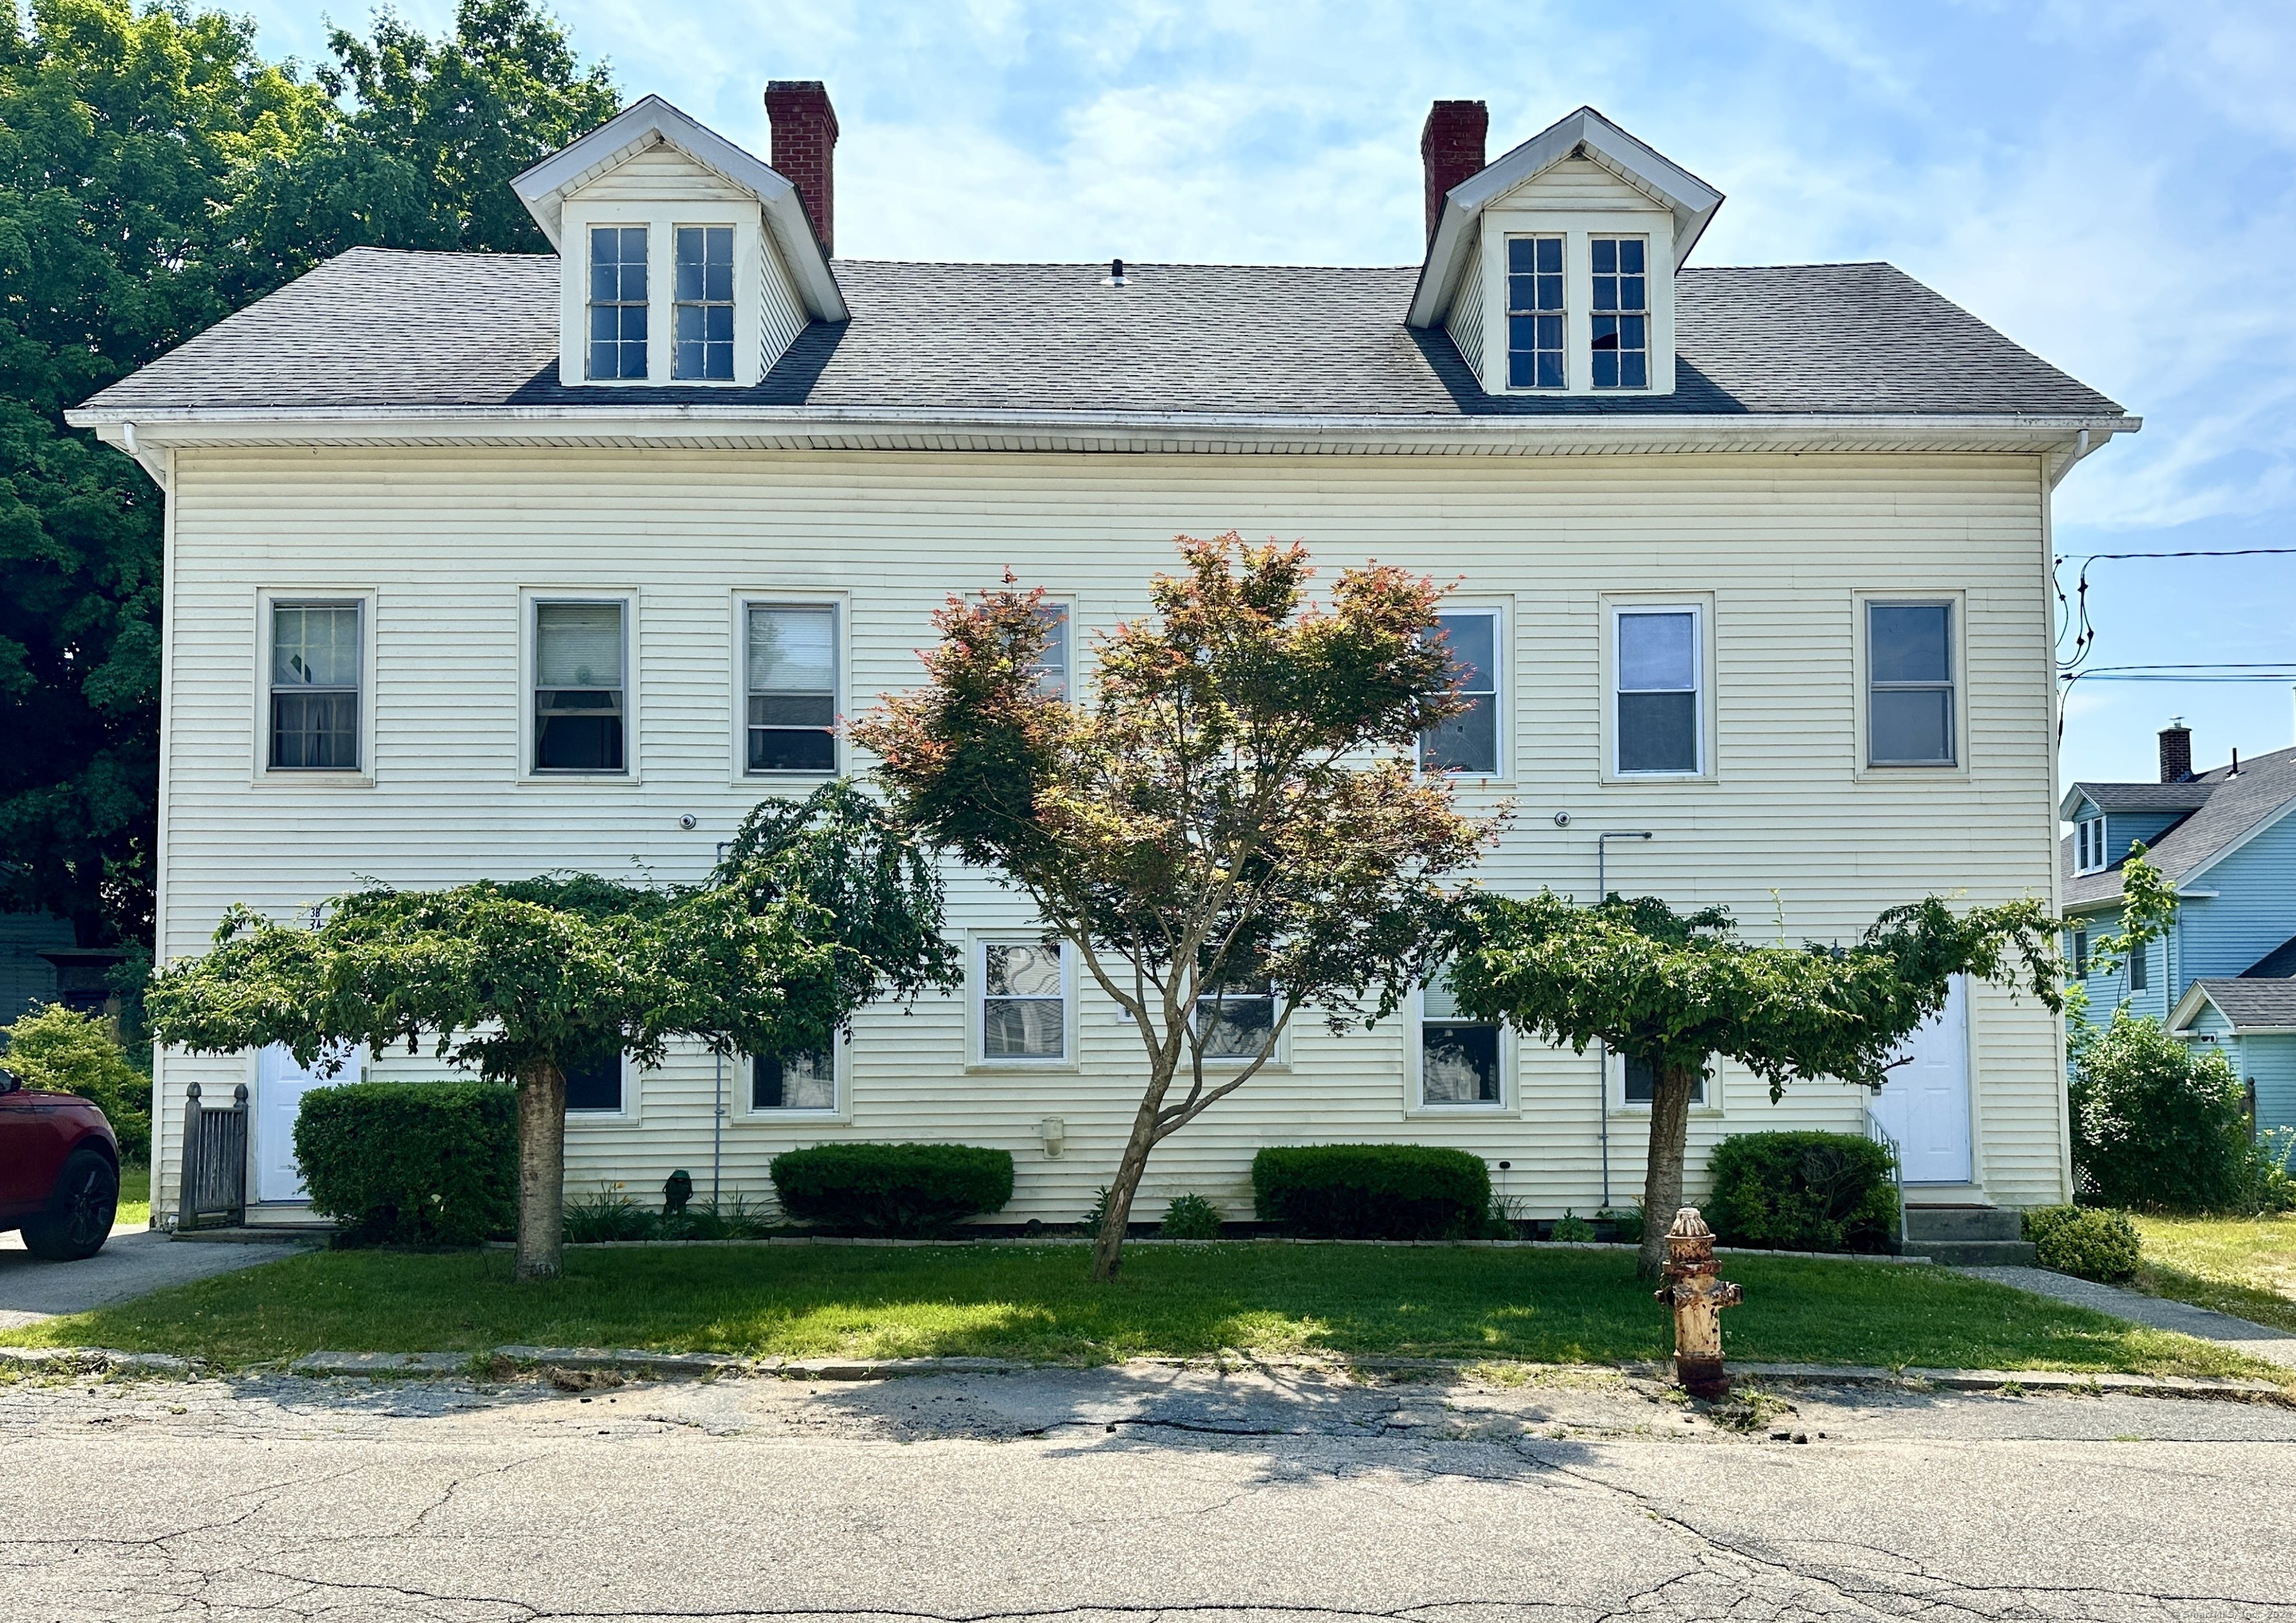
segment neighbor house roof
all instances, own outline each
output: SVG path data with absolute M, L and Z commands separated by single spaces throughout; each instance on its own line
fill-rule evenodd
M 2150 844 L 2146 859 L 2179 887 L 2194 881 L 2223 857 L 2296 807 L 2296 748 L 2243 760 L 2236 777 L 2226 766 L 2176 784 L 2076 784 L 2076 788 L 2094 799 L 2102 792 L 2162 791 L 2205 791 L 2199 807 Z M 2075 876 L 2072 840 L 2060 841 L 2064 905 L 2070 908 L 2109 902 L 2121 894 L 2121 864 L 2095 873 Z M 2183 809 L 2183 802 L 2136 801 L 2125 807 L 2098 801 L 2106 809 Z
M 2196 980 L 2189 987 L 2171 1016 L 2171 1030 L 2188 1030 L 2205 1004 L 2212 1004 L 2231 1025 L 2235 1036 L 2296 1032 L 2296 979 L 2255 980 L 2243 978 Z
M 569 388 L 559 382 L 561 262 L 554 257 L 355 250 L 332 259 L 94 397 L 73 419 L 115 422 L 135 412 L 386 407 L 780 406 L 1481 417 L 1659 418 L 1857 414 L 2015 420 L 2030 417 L 2123 418 L 2122 409 L 1892 266 L 1880 263 L 1684 269 L 1677 283 L 1677 391 L 1670 396 L 1498 397 L 1485 393 L 1445 333 L 1405 325 L 1417 268 L 1128 264 L 1126 287 L 1104 286 L 1103 266 L 835 261 L 851 320 L 815 323 L 754 389 Z
M 2296 938 L 2292 938 L 2242 972 L 2242 980 L 2296 978 Z
M 2216 785 L 2200 778 L 2174 783 L 2099 783 L 2078 782 L 2071 785 L 2063 802 L 2063 815 L 2070 816 L 2079 798 L 2085 798 L 2104 813 L 2128 812 L 2191 811 L 2205 804 Z

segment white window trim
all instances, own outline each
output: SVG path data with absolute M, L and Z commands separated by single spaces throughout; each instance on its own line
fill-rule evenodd
M 640 1078 L 644 1072 L 626 1050 L 619 1057 L 621 1069 L 620 1109 L 614 1111 L 567 1109 L 565 1116 L 569 1129 L 585 1124 L 610 1127 L 635 1126 L 640 1123 Z
M 1955 589 L 1860 589 L 1852 593 L 1854 777 L 1860 781 L 1969 781 L 1971 776 L 1969 670 L 1971 629 L 1966 591 Z M 1953 725 L 1956 759 L 1950 763 L 1873 764 L 1870 759 L 1869 607 L 1874 605 L 1946 604 L 1951 607 L 1953 629 L 1952 675 L 1954 686 Z
M 569 786 L 635 787 L 642 783 L 640 711 L 641 593 L 636 589 L 591 587 L 521 587 L 520 592 L 517 786 L 523 787 Z M 623 607 L 624 665 L 623 671 L 624 770 L 619 773 L 582 773 L 559 770 L 537 772 L 535 767 L 537 607 L 544 603 L 619 604 Z
M 1512 698 L 1516 685 L 1513 599 L 1477 596 L 1446 600 L 1437 610 L 1440 615 L 1485 614 L 1495 619 L 1493 706 L 1495 713 L 1496 766 L 1488 774 L 1446 768 L 1442 775 L 1456 785 L 1504 785 L 1513 783 L 1513 753 L 1510 747 L 1513 716 Z M 1412 758 L 1419 776 L 1430 775 L 1430 770 L 1423 766 L 1420 746 L 1415 739 L 1412 746 Z
M 670 279 L 663 302 L 670 316 L 664 334 L 671 348 L 668 369 L 671 381 L 677 387 L 724 388 L 738 381 L 742 373 L 742 315 L 744 307 L 742 278 L 742 224 L 734 220 L 691 219 L 680 217 L 673 223 L 670 233 Z M 731 378 L 714 380 L 677 376 L 676 372 L 676 311 L 680 302 L 676 282 L 677 231 L 684 228 L 729 230 L 732 234 L 733 273 L 732 307 L 734 315 L 734 364 Z M 652 330 L 650 311 L 649 320 L 650 341 Z M 652 357 L 649 353 L 649 367 L 652 371 Z
M 1717 780 L 1716 758 L 1718 751 L 1717 668 L 1714 594 L 1703 593 L 1642 595 L 1629 593 L 1604 593 L 1602 597 L 1602 691 L 1600 703 L 1603 783 L 1623 784 L 1713 783 Z M 1695 771 L 1621 771 L 1619 766 L 1619 619 L 1628 613 L 1692 613 L 1698 679 L 1696 734 L 1700 761 Z
M 1288 1070 L 1290 1067 L 1291 1029 L 1287 1023 L 1278 1034 L 1274 1049 L 1261 1067 L 1262 1071 Z M 1232 1071 L 1242 1069 L 1251 1062 L 1251 1056 L 1207 1056 L 1203 1062 L 1206 1070 Z M 1271 1004 L 1275 1019 L 1282 1021 L 1285 1013 L 1284 1000 L 1271 986 Z M 1119 1008 L 1115 1011 L 1118 1023 L 1133 1029 L 1132 1019 Z M 1186 1052 L 1184 1048 L 1182 1070 L 1185 1073 L 1188 1065 Z
M 2103 872 L 2111 865 L 2105 857 L 2105 816 L 2100 814 L 2093 816 L 2077 819 L 2075 824 L 2076 875 L 2087 875 Z
M 967 970 L 966 1070 L 972 1072 L 1075 1072 L 1079 1070 L 1078 1001 L 1078 952 L 1073 943 L 1060 936 L 1023 930 L 972 931 L 967 941 Z M 1062 975 L 1063 1053 L 1060 1058 L 988 1057 L 984 1055 L 986 980 L 986 948 L 992 945 L 1041 946 L 1049 940 L 1059 947 Z
M 1517 397 L 1672 395 L 1676 390 L 1674 220 L 1667 210 L 1605 212 L 1542 209 L 1524 202 L 1512 201 L 1486 209 L 1482 223 L 1483 352 L 1477 369 L 1488 394 Z M 1639 235 L 1647 239 L 1647 262 L 1651 268 L 1649 383 L 1644 389 L 1594 389 L 1591 382 L 1591 236 Z M 1505 239 L 1522 235 L 1562 235 L 1564 239 L 1565 388 L 1561 390 L 1511 387 L 1507 372 Z
M 849 593 L 762 587 L 734 592 L 731 598 L 732 703 L 731 784 L 753 790 L 761 783 L 776 783 L 811 788 L 849 769 L 850 755 L 845 726 L 852 688 L 850 618 Z M 752 770 L 748 769 L 748 610 L 750 606 L 828 609 L 832 612 L 833 662 L 837 687 L 832 708 L 833 767 L 826 772 Z
M 1082 684 L 1079 668 L 1079 623 L 1076 601 L 1071 594 L 1048 592 L 1038 601 L 1043 608 L 1059 610 L 1064 615 L 1067 631 L 1067 660 L 1065 697 L 1069 702 L 1078 702 Z
M 681 390 L 752 388 L 764 375 L 765 255 L 771 250 L 765 241 L 763 221 L 753 201 L 746 207 L 734 201 L 640 202 L 627 200 L 584 201 L 578 193 L 563 206 L 560 241 L 571 250 L 563 257 L 560 380 L 571 387 L 604 389 L 672 387 Z M 679 226 L 731 226 L 734 232 L 734 376 L 730 380 L 690 380 L 675 378 L 675 230 Z M 645 379 L 591 379 L 588 374 L 588 234 L 591 227 L 644 227 L 648 231 L 648 371 Z
M 760 1107 L 754 1105 L 754 1056 L 742 1056 L 738 1062 L 727 1062 L 729 1084 L 739 1088 L 729 1115 L 734 1119 L 766 1127 L 779 1123 L 791 1125 L 849 1122 L 852 1119 L 850 1095 L 851 1028 L 834 1037 L 831 1045 L 834 1102 L 831 1108 Z
M 1428 1102 L 1423 1090 L 1424 988 L 1414 989 L 1405 1001 L 1404 1038 L 1406 1045 L 1404 1114 L 1406 1119 L 1480 1119 L 1520 1115 L 1518 1040 L 1511 1027 L 1497 1021 L 1500 1098 L 1496 1102 Z
M 1652 393 L 1657 372 L 1655 345 L 1658 270 L 1651 234 L 1647 230 L 1596 230 L 1587 233 L 1587 313 L 1588 393 L 1605 396 L 1639 396 Z M 1639 312 L 1625 312 L 1628 316 L 1639 315 L 1644 322 L 1645 381 L 1639 385 L 1600 386 L 1593 377 L 1593 324 L 1601 316 L 1620 313 L 1597 311 L 1594 305 L 1592 243 L 1596 238 L 1616 242 L 1638 241 L 1644 245 L 1644 301 Z
M 1603 1058 L 1606 1094 L 1611 1115 L 1647 1119 L 1652 1107 L 1647 1102 L 1628 1101 L 1625 1096 L 1625 1055 L 1605 1049 Z M 1718 1061 L 1711 1062 L 1702 1086 L 1706 1102 L 1699 1102 L 1695 1094 L 1688 1111 L 1692 1117 L 1718 1118 L 1724 1114 L 1725 1090 Z
M 1500 378 L 1507 393 L 1553 396 L 1570 394 L 1578 373 L 1573 370 L 1575 327 L 1571 298 L 1572 244 L 1570 234 L 1557 230 L 1521 229 L 1502 233 L 1499 258 L 1501 283 L 1496 315 L 1502 330 L 1499 347 Z M 1562 321 L 1562 382 L 1559 385 L 1514 384 L 1512 380 L 1512 319 L 1514 315 L 1508 276 L 1512 242 L 1518 240 L 1535 240 L 1544 238 L 1561 242 L 1563 303 L 1561 310 L 1553 313 Z M 1546 315 L 1550 312 L 1536 311 L 1524 314 Z
M 256 594 L 252 645 L 255 651 L 250 783 L 263 788 L 373 788 L 376 783 L 375 755 L 377 736 L 376 653 L 377 592 L 371 588 L 315 587 L 308 589 L 260 588 Z M 299 604 L 357 604 L 360 610 L 359 676 L 359 767 L 353 770 L 320 770 L 270 766 L 274 608 Z

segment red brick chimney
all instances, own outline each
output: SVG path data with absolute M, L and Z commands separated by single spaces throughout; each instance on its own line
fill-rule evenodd
M 2191 733 L 2182 718 L 2177 717 L 2158 734 L 2160 781 L 2164 783 L 2182 783 L 2193 777 Z
M 1486 166 L 1487 105 L 1480 101 L 1435 100 L 1423 127 L 1421 146 L 1424 173 L 1427 234 L 1432 241 L 1445 197 L 1449 191 Z
M 772 168 L 793 183 L 825 255 L 833 251 L 833 152 L 839 133 L 838 121 L 822 81 L 776 80 L 768 83 L 764 97 L 772 128 Z

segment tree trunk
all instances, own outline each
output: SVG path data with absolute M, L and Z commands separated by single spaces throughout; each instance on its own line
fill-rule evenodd
M 1699 1073 L 1685 1068 L 1657 1064 L 1651 1113 L 1644 1198 L 1644 1233 L 1638 1255 L 1637 1272 L 1645 1278 L 1660 1278 L 1666 1257 L 1665 1236 L 1680 1205 L 1683 1189 L 1688 1108 Z
M 1130 1211 L 1152 1146 L 1155 1123 L 1168 1086 L 1152 1084 L 1136 1118 L 1135 1126 L 1110 1190 L 1103 1221 L 1094 1250 L 1093 1278 L 1102 1282 L 1112 1281 L 1119 1272 Z
M 520 1076 L 517 1091 L 520 1165 L 520 1184 L 515 1275 L 520 1282 L 558 1278 L 562 1267 L 565 1082 L 562 1070 L 552 1061 L 538 1061 L 526 1067 Z

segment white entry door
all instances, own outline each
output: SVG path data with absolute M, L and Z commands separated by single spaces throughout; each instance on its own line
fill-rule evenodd
M 1905 1181 L 1909 1184 L 1962 1184 L 1972 1179 L 1972 1152 L 1965 977 L 1956 976 L 1946 1004 L 1938 1015 L 1911 1036 L 1894 1057 L 1907 1062 L 1894 1067 L 1881 1095 L 1874 1102 L 1873 1111 L 1900 1147 Z
M 293 1148 L 294 1125 L 304 1094 L 312 1089 L 357 1081 L 363 1074 L 364 1053 L 350 1053 L 332 1076 L 321 1077 L 299 1065 L 284 1045 L 274 1045 L 258 1052 L 254 1105 L 255 1199 L 259 1201 L 298 1201 L 307 1194 Z

